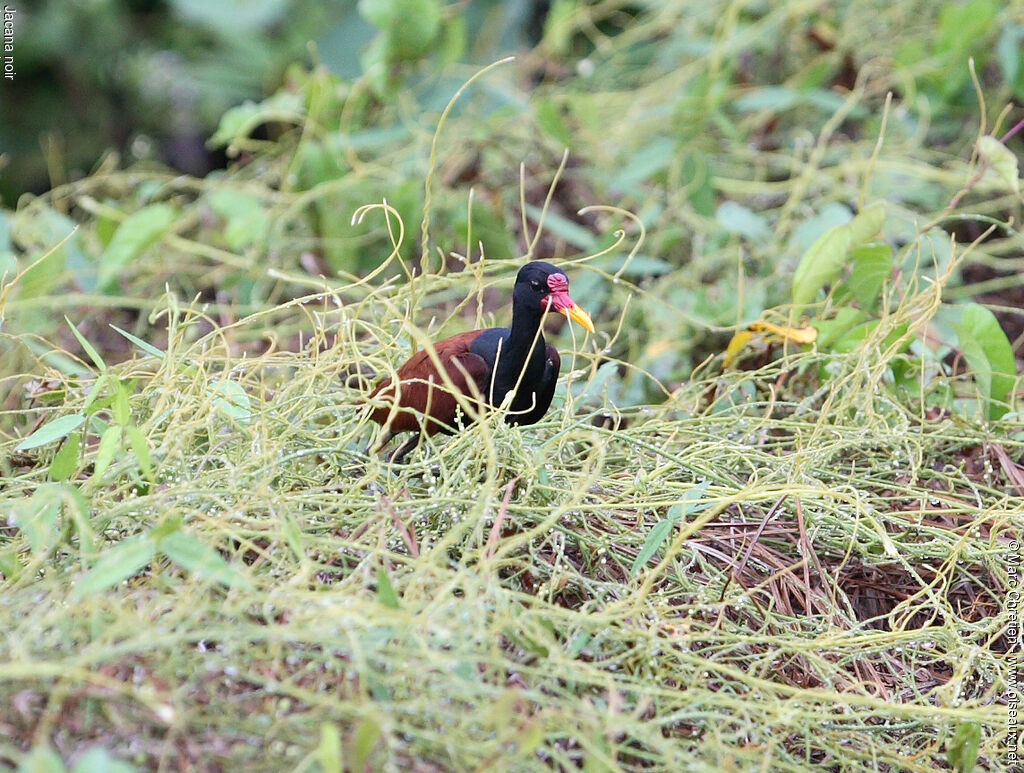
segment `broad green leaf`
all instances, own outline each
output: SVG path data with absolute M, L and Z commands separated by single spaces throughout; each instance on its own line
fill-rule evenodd
M 658 138 L 644 145 L 626 160 L 621 166 L 621 171 L 613 179 L 616 185 L 625 188 L 630 188 L 641 182 L 647 181 L 670 165 L 677 156 L 678 144 L 675 140 L 667 138 Z
M 793 303 L 799 306 L 813 302 L 821 288 L 838 277 L 848 255 L 852 241 L 852 232 L 849 225 L 841 225 L 833 228 L 817 239 L 804 255 L 794 275 L 792 286 Z
M 536 110 L 538 126 L 553 139 L 565 148 L 573 146 L 572 136 L 562 116 L 558 104 L 550 98 L 539 100 Z
M 964 308 L 960 324 L 956 326 L 960 348 L 970 368 L 986 406 L 986 417 L 991 420 L 999 420 L 1008 410 L 1006 401 L 1016 382 L 1016 365 L 1012 346 L 994 314 L 982 305 L 971 303 Z
M 148 535 L 141 535 L 123 540 L 103 553 L 101 557 L 74 588 L 71 595 L 72 601 L 77 601 L 115 586 L 150 565 L 156 553 L 156 542 Z
M 82 433 L 78 430 L 68 435 L 65 441 L 54 457 L 49 467 L 48 474 L 51 479 L 57 481 L 68 480 L 78 467 L 82 441 Z
M 837 226 L 848 224 L 853 220 L 853 213 L 847 206 L 837 202 L 831 202 L 823 207 L 817 214 L 803 221 L 794 228 L 792 235 L 787 242 L 787 252 L 803 254 L 822 236 Z
M 695 151 L 688 151 L 683 158 L 681 172 L 683 186 L 688 199 L 693 206 L 695 212 L 705 217 L 713 216 L 716 195 L 713 176 L 709 160 L 706 154 Z
M 343 758 L 341 738 L 337 725 L 330 722 L 321 722 L 320 727 L 320 740 L 315 753 L 318 762 L 323 773 L 343 773 Z
M 59 282 L 64 271 L 70 262 L 87 262 L 81 252 L 81 235 L 74 232 L 78 225 L 65 215 L 44 207 L 26 218 L 18 218 L 15 230 L 19 242 L 30 244 L 22 266 L 23 272 L 18 277 L 16 291 L 22 300 L 46 294 Z M 14 277 L 9 275 L 5 282 L 10 282 Z M 57 247 L 66 238 L 62 246 Z
M 390 57 L 397 61 L 406 61 L 413 60 L 428 53 L 439 33 L 442 16 L 442 6 L 440 0 L 360 0 L 358 7 L 361 14 L 382 32 L 389 40 Z
M 740 235 L 752 241 L 769 239 L 772 235 L 766 219 L 744 206 L 732 201 L 725 201 L 719 207 L 716 213 L 716 221 L 729 231 Z
M 136 769 L 128 763 L 114 758 L 107 750 L 97 746 L 85 752 L 80 758 L 70 773 L 135 773 Z
M 110 327 L 144 351 L 158 359 L 162 359 L 167 355 L 162 351 L 145 341 L 132 334 L 125 331 L 115 325 L 110 324 Z
M 852 252 L 852 270 L 845 287 L 864 310 L 872 310 L 876 308 L 881 296 L 881 290 L 885 281 L 892 276 L 893 266 L 893 255 L 891 247 L 883 244 L 861 246 Z
M 782 112 L 795 106 L 802 101 L 800 93 L 791 88 L 782 86 L 769 86 L 754 89 L 733 101 L 733 108 L 742 112 L 756 112 L 764 110 L 769 110 L 775 112 Z
M 57 485 L 50 483 L 39 487 L 28 500 L 22 502 L 14 510 L 10 519 L 12 524 L 18 528 L 28 539 L 31 550 L 36 555 L 45 555 L 59 542 L 60 536 L 57 526 L 61 507 L 60 489 Z
M 115 454 L 121 448 L 122 434 L 122 427 L 118 425 L 110 425 L 102 433 L 95 457 L 92 478 L 96 481 L 100 481 L 113 459 Z
M 1018 85 L 1017 81 L 1022 71 L 1022 59 L 1021 52 L 1024 47 L 1024 25 L 1018 24 L 1004 27 L 996 46 L 996 52 L 1004 83 L 1012 88 Z
M 222 115 L 218 128 L 208 142 L 211 147 L 229 146 L 248 137 L 250 133 L 260 125 L 271 122 L 298 124 L 303 122 L 306 111 L 303 94 L 287 91 L 281 91 L 259 103 L 249 101 L 228 110 Z
M 13 542 L 10 547 L 6 549 L 0 550 L 0 575 L 9 580 L 17 580 L 21 575 L 25 568 L 19 555 L 19 549 Z
M 219 410 L 229 417 L 243 423 L 250 421 L 251 417 L 251 404 L 249 396 L 241 385 L 234 381 L 226 378 L 214 383 L 211 388 L 213 395 L 212 404 Z
M 135 259 L 156 242 L 167 232 L 174 220 L 175 211 L 169 204 L 154 204 L 145 207 L 129 215 L 119 226 L 101 258 L 98 285 L 102 288 L 108 287 L 129 262 Z
M 0 289 L 8 282 L 12 281 L 17 274 L 18 266 L 15 254 L 12 248 L 11 231 L 11 216 L 4 211 L 0 209 Z
M 367 717 L 361 720 L 354 733 L 353 746 L 354 757 L 352 770 L 364 770 L 381 735 L 381 730 L 378 724 L 372 719 Z
M 854 328 L 868 318 L 868 314 L 862 310 L 847 306 L 839 308 L 833 318 L 821 320 L 814 320 L 812 324 L 818 331 L 817 344 L 820 351 L 831 351 L 836 343 Z
M 181 530 L 177 530 L 159 540 L 158 547 L 159 551 L 174 563 L 194 576 L 222 584 L 230 587 L 247 588 L 251 587 L 251 582 L 245 575 L 226 561 L 215 549 L 196 537 Z
M 468 41 L 468 33 L 465 13 L 448 16 L 443 25 L 441 37 L 436 46 L 436 51 L 438 60 L 437 71 L 441 71 L 462 58 L 466 52 Z
M 948 744 L 946 753 L 947 759 L 957 773 L 973 773 L 978 755 L 978 749 L 981 739 L 981 723 L 964 721 L 958 727 L 953 738 Z
M 226 221 L 223 233 L 225 241 L 232 249 L 239 250 L 261 240 L 269 223 L 263 198 L 231 189 L 215 190 L 207 196 L 207 200 L 212 208 Z
M 851 247 L 856 248 L 875 240 L 884 225 L 886 216 L 886 204 L 882 201 L 876 201 L 862 209 L 849 224 L 851 232 Z
M 43 744 L 36 746 L 23 757 L 18 768 L 18 773 L 66 773 L 67 769 L 61 758 L 54 749 L 44 742 Z
M 75 413 L 56 418 L 43 425 L 30 435 L 21 441 L 16 448 L 17 451 L 30 450 L 47 444 L 54 441 L 62 439 L 82 425 L 86 419 L 84 415 Z
M 588 229 L 549 209 L 546 213 L 539 207 L 527 203 L 526 212 L 530 220 L 536 224 L 540 223 L 543 212 L 543 228 L 572 245 L 584 250 L 594 250 L 597 245 L 597 237 Z
M 379 603 L 386 607 L 393 609 L 399 609 L 400 605 L 398 596 L 384 568 L 378 566 L 377 573 L 377 598 Z
M 205 0 L 172 0 L 169 4 L 173 10 L 185 18 L 227 37 L 247 33 L 255 36 L 259 30 L 284 21 L 291 8 L 287 0 L 250 0 L 212 3 Z
M 1010 188 L 1013 192 L 1019 196 L 1021 192 L 1017 159 L 1014 153 L 995 137 L 987 135 L 978 139 L 978 150 L 981 156 L 995 171 L 999 176 Z

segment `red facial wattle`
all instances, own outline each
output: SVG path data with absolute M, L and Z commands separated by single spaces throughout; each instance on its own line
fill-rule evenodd
M 550 292 L 547 299 L 550 308 L 563 314 L 583 327 L 591 333 L 596 332 L 590 317 L 571 297 L 568 291 L 568 281 L 566 275 L 556 272 L 548 277 L 547 282 Z

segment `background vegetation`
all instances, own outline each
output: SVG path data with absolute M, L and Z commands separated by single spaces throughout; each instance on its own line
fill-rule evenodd
M 19 111 L 5 111 L 0 253 L 0 706 L 0 765 L 23 770 L 197 769 L 400 770 L 1007 770 L 1014 741 L 1008 723 L 1021 636 L 1007 592 L 1020 587 L 1024 433 L 1020 410 L 1024 294 L 1019 172 L 1024 4 L 988 1 L 879 3 L 639 2 L 463 3 L 397 0 L 324 10 L 267 0 L 230 19 L 179 0 L 162 5 L 100 3 L 87 22 L 66 4 L 42 4 L 19 31 Z M 363 451 L 374 436 L 360 403 L 371 384 L 431 338 L 504 321 L 515 268 L 534 256 L 565 264 L 575 297 L 596 317 L 593 339 L 553 323 L 565 370 L 550 416 L 524 431 L 490 417 L 456 438 L 438 438 L 397 468 Z M 37 84 L 73 35 L 88 48 L 62 92 Z M 209 139 L 191 167 L 167 149 L 195 134 Z M 127 131 L 95 89 L 138 118 Z M 38 143 L 41 110 L 61 131 Z

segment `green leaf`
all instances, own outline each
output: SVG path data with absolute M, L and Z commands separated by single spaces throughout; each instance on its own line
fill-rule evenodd
M 800 93 L 791 88 L 782 86 L 768 86 L 754 89 L 733 101 L 733 108 L 742 112 L 758 112 L 764 110 L 769 110 L 775 112 L 781 112 L 789 109 L 799 104 L 802 100 Z
M 530 220 L 536 224 L 540 223 L 543 215 L 543 227 L 552 234 L 583 250 L 595 250 L 597 243 L 597 238 L 590 230 L 549 209 L 546 213 L 539 207 L 527 203 L 526 212 Z
M 1004 83 L 1013 89 L 1018 85 L 1017 81 L 1022 71 L 1022 61 L 1021 52 L 1024 47 L 1024 25 L 1018 24 L 1004 27 L 996 46 L 996 52 Z
M 981 739 L 981 725 L 977 722 L 961 722 L 947 748 L 946 755 L 948 761 L 958 773 L 970 773 L 974 771 L 978 753 L 978 749 Z
M 91 344 L 77 329 L 65 314 L 64 318 L 73 334 L 79 342 L 83 349 L 101 372 L 106 370 L 106 365 L 102 358 Z
M 634 560 L 630 570 L 631 576 L 635 576 L 661 546 L 667 538 L 673 526 L 681 519 L 689 514 L 706 508 L 707 504 L 701 505 L 700 500 L 710 485 L 711 480 L 705 480 L 688 490 L 683 497 L 681 502 L 671 507 L 668 512 L 667 517 L 654 525 L 648 535 L 644 544 Z
M 554 100 L 547 98 L 539 101 L 536 109 L 538 126 L 555 141 L 564 147 L 571 147 L 573 143 L 571 134 L 562 116 L 559 106 Z
M 301 124 L 305 118 L 306 110 L 302 94 L 285 91 L 281 91 L 259 103 L 249 101 L 228 110 L 222 116 L 218 128 L 207 144 L 212 147 L 230 146 L 248 137 L 250 133 L 260 125 L 271 122 Z
M 67 769 L 62 760 L 55 750 L 47 744 L 44 743 L 35 747 L 23 757 L 18 768 L 18 773 L 66 773 Z
M 113 329 L 145 352 L 159 359 L 164 359 L 166 354 L 152 345 L 112 324 L 108 323 L 112 329 Z
M 130 399 L 128 386 L 122 380 L 115 380 L 112 384 L 112 390 L 111 411 L 114 421 L 122 425 L 127 425 L 131 419 Z
M 60 535 L 57 527 L 61 504 L 60 489 L 54 484 L 45 484 L 37 489 L 29 499 L 16 506 L 10 520 L 28 539 L 31 550 L 36 555 L 46 555 L 60 541 Z
M 460 60 L 464 55 L 467 49 L 468 35 L 466 19 L 464 14 L 457 14 L 446 19 L 443 25 L 441 38 L 437 46 L 438 62 L 437 71 L 441 71 L 450 65 Z
M 251 404 L 249 396 L 241 385 L 234 381 L 226 378 L 213 383 L 211 390 L 213 394 L 212 404 L 219 410 L 229 417 L 243 423 L 249 422 L 251 418 Z
M 378 566 L 377 573 L 377 600 L 384 606 L 393 609 L 399 609 L 400 605 L 398 596 L 384 568 Z
M 329 722 L 321 722 L 320 727 L 320 740 L 315 755 L 323 773 L 343 773 L 343 761 L 341 736 L 337 726 Z
M 205 0 L 173 0 L 170 4 L 173 10 L 188 20 L 215 31 L 225 38 L 246 33 L 255 36 L 259 34 L 259 30 L 284 21 L 290 10 L 289 3 L 285 0 L 235 0 L 231 2 L 210 3 Z
M 101 258 L 98 282 L 99 288 L 107 288 L 129 262 L 135 259 L 156 242 L 167 232 L 174 220 L 175 210 L 168 204 L 154 204 L 145 207 L 128 216 L 119 226 Z
M 121 449 L 122 427 L 118 425 L 110 425 L 102 433 L 95 457 L 92 478 L 96 481 L 101 481 L 103 476 L 113 459 L 116 452 Z
M 644 544 L 633 561 L 630 572 L 631 576 L 635 576 L 662 545 L 678 518 L 678 506 L 673 506 L 669 511 L 669 516 L 657 522 L 650 530 Z
M 877 307 L 884 282 L 892 276 L 893 266 L 893 251 L 887 244 L 859 246 L 852 254 L 852 271 L 845 287 L 864 310 L 872 310 Z
M 814 320 L 811 325 L 819 332 L 816 344 L 820 351 L 830 351 L 834 348 L 836 343 L 855 327 L 868 319 L 868 314 L 862 310 L 848 306 L 839 308 L 833 318 L 827 319 Z
M 848 224 L 853 220 L 853 214 L 847 206 L 837 202 L 831 202 L 826 205 L 815 215 L 803 221 L 793 229 L 793 233 L 787 243 L 787 251 L 802 254 L 807 251 L 816 240 L 836 226 Z
M 1012 347 L 994 314 L 982 305 L 971 303 L 964 308 L 960 324 L 956 326 L 960 348 L 970 368 L 986 407 L 985 414 L 989 420 L 997 420 L 1008 412 L 1007 399 L 1016 382 L 1016 365 Z
M 107 750 L 97 746 L 90 749 L 83 754 L 70 773 L 135 773 L 136 768 L 126 762 L 114 758 Z
M 576 0 L 553 0 L 548 9 L 544 25 L 542 43 L 549 53 L 558 58 L 566 56 L 571 50 L 572 39 L 576 29 L 575 20 L 578 9 Z
M 381 735 L 381 729 L 375 721 L 369 718 L 365 718 L 360 722 L 355 731 L 353 741 L 354 757 L 352 770 L 365 770 L 371 754 Z
M 717 222 L 731 232 L 742 236 L 752 241 L 765 240 L 771 238 L 772 234 L 766 219 L 744 206 L 732 201 L 725 201 L 718 208 L 716 215 Z
M 302 533 L 293 515 L 286 512 L 281 512 L 281 523 L 286 542 L 296 558 L 300 561 L 305 560 L 305 554 Z
M 662 137 L 645 144 L 625 161 L 621 168 L 621 172 L 613 178 L 616 185 L 625 188 L 631 188 L 642 182 L 647 181 L 670 165 L 677 158 L 678 144 L 675 140 Z
M 179 529 L 159 540 L 158 547 L 159 551 L 174 563 L 194 576 L 231 587 L 242 588 L 251 588 L 251 582 L 247 577 L 229 563 L 213 548 L 198 538 Z
M 0 551 L 0 575 L 9 580 L 17 580 L 21 575 L 25 568 L 19 555 L 19 550 L 17 546 L 13 544 L 8 548 Z
M 156 553 L 156 542 L 148 535 L 141 535 L 123 540 L 105 552 L 79 583 L 74 588 L 71 594 L 71 601 L 77 601 L 115 586 L 150 565 Z
M 1021 192 L 1017 159 L 1013 152 L 995 137 L 987 135 L 978 140 L 978 151 L 981 156 L 996 172 L 1015 194 L 1019 196 Z
M 855 248 L 875 240 L 884 225 L 886 216 L 886 204 L 882 201 L 876 201 L 862 209 L 849 224 L 851 232 L 851 246 Z
M 379 28 L 388 40 L 389 61 L 411 61 L 428 53 L 440 30 L 442 9 L 440 0 L 360 0 L 358 7 L 360 12 L 370 23 Z
M 75 485 L 64 485 L 61 489 L 62 500 L 64 508 L 65 517 L 70 519 L 78 532 L 80 547 L 83 553 L 87 555 L 93 555 L 95 551 L 95 535 L 90 520 L 90 502 Z
M 688 151 L 683 157 L 681 172 L 682 182 L 688 199 L 697 213 L 705 217 L 713 217 L 716 193 L 711 166 L 707 155 L 696 151 Z
M 212 209 L 225 220 L 224 239 L 232 249 L 239 250 L 262 240 L 269 222 L 263 200 L 257 196 L 229 189 L 214 191 L 206 197 Z
M 83 424 L 86 418 L 83 414 L 75 413 L 56 418 L 43 425 L 17 445 L 15 450 L 22 451 L 34 449 L 65 437 Z
M 154 475 L 148 443 L 146 438 L 138 427 L 133 426 L 124 427 L 130 444 L 135 455 L 140 468 L 145 478 L 150 481 L 154 481 Z
M 78 467 L 82 441 L 82 434 L 79 430 L 69 435 L 54 457 L 49 467 L 48 474 L 51 479 L 57 481 L 68 480 Z
M 793 277 L 792 288 L 793 303 L 799 306 L 811 303 L 825 284 L 835 280 L 838 276 L 849 252 L 852 241 L 852 232 L 849 225 L 841 225 L 832 228 L 816 240 L 804 255 Z

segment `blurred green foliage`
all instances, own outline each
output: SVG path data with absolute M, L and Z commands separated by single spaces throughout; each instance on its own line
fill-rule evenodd
M 525 256 L 561 259 L 599 253 L 573 284 L 593 308 L 627 308 L 609 353 L 634 365 L 611 387 L 623 405 L 656 399 L 725 347 L 728 337 L 784 303 L 812 318 L 822 345 L 843 353 L 874 331 L 894 297 L 917 285 L 919 270 L 934 261 L 936 277 L 955 259 L 942 234 L 960 228 L 977 235 L 974 205 L 1004 224 L 1012 214 L 1017 169 L 1014 150 L 988 135 L 978 156 L 1010 185 L 967 184 L 979 110 L 969 63 L 995 117 L 1021 90 L 1021 72 L 1010 52 L 1024 22 L 1024 8 L 990 2 L 798 5 L 644 4 L 567 2 L 544 5 L 477 2 L 465 10 L 433 0 L 390 0 L 306 13 L 302 4 L 265 1 L 235 15 L 186 1 L 148 9 L 161 24 L 198 26 L 219 43 L 190 53 L 180 79 L 198 90 L 219 121 L 208 130 L 208 148 L 226 155 L 228 168 L 200 178 L 179 177 L 153 163 L 105 164 L 100 173 L 0 214 L 0 268 L 27 270 L 10 292 L 6 330 L 52 331 L 50 308 L 68 291 L 124 309 L 114 321 L 138 334 L 150 327 L 142 313 L 163 287 L 245 313 L 299 295 L 321 276 L 365 277 L 396 248 L 407 270 L 455 271 L 467 261 Z M 265 96 L 224 107 L 245 89 L 207 88 L 199 73 L 215 54 L 232 70 L 248 55 L 240 39 L 275 52 L 240 70 L 281 85 Z M 983 397 L 1004 404 L 1007 342 L 974 345 L 962 323 L 957 313 L 946 319 L 939 361 L 964 337 L 970 367 L 993 366 Z M 434 145 L 434 130 L 446 102 L 476 69 L 460 63 L 490 59 L 533 39 L 516 65 L 496 69 L 462 95 Z M 973 255 L 992 271 L 1020 248 L 1015 231 L 998 228 Z M 386 225 L 351 220 L 359 206 L 386 201 L 394 215 Z M 319 38 L 310 64 L 285 64 L 305 35 Z M 604 210 L 579 211 L 606 202 L 636 213 L 636 222 Z M 116 5 L 119 22 L 106 21 L 129 35 L 124 9 Z M 43 6 L 39 18 L 62 18 L 56 4 Z M 429 230 L 422 254 L 420 225 L 426 209 Z M 908 385 L 919 369 L 899 374 Z

